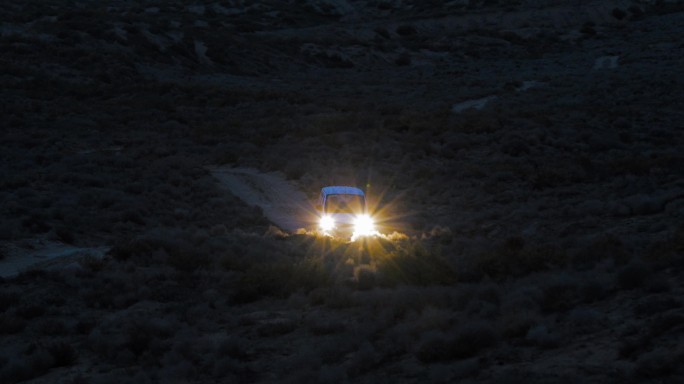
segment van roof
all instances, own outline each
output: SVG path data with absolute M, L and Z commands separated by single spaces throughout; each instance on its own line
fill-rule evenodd
M 365 196 L 364 192 L 360 189 L 355 187 L 347 186 L 328 186 L 322 188 L 322 194 L 326 196 L 336 194 L 341 194 L 358 195 Z

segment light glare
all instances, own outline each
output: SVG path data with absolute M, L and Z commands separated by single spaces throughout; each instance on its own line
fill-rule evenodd
M 335 225 L 334 219 L 332 217 L 325 215 L 327 216 L 322 216 L 320 220 L 320 227 L 325 233 L 334 229 Z
M 372 235 L 375 231 L 375 227 L 373 221 L 371 217 L 367 215 L 360 215 L 355 218 L 354 223 L 354 236 L 367 236 Z

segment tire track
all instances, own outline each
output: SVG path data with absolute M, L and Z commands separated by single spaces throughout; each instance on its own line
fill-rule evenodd
M 266 218 L 282 230 L 293 233 L 302 228 L 307 228 L 315 223 L 316 215 L 314 207 L 303 192 L 286 180 L 283 174 L 275 172 L 269 173 L 264 173 L 252 168 L 217 167 L 208 169 L 219 182 L 222 187 L 248 204 L 257 206 L 261 208 Z

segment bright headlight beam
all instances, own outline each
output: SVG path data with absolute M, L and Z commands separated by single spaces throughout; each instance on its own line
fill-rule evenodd
M 333 218 L 329 216 L 322 216 L 319 223 L 320 227 L 324 232 L 331 231 L 335 226 L 335 222 Z
M 365 236 L 373 234 L 375 231 L 375 227 L 373 221 L 371 217 L 367 215 L 360 215 L 355 218 L 354 223 L 354 231 L 355 235 Z

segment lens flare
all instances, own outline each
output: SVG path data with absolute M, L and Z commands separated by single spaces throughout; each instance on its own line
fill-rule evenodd
M 333 218 L 331 217 L 326 215 L 321 217 L 319 225 L 321 230 L 324 232 L 332 231 L 335 227 L 335 222 Z
M 353 238 L 357 238 L 361 236 L 370 236 L 376 233 L 374 224 L 373 220 L 370 216 L 366 215 L 360 215 L 355 218 L 354 223 L 354 233 Z

